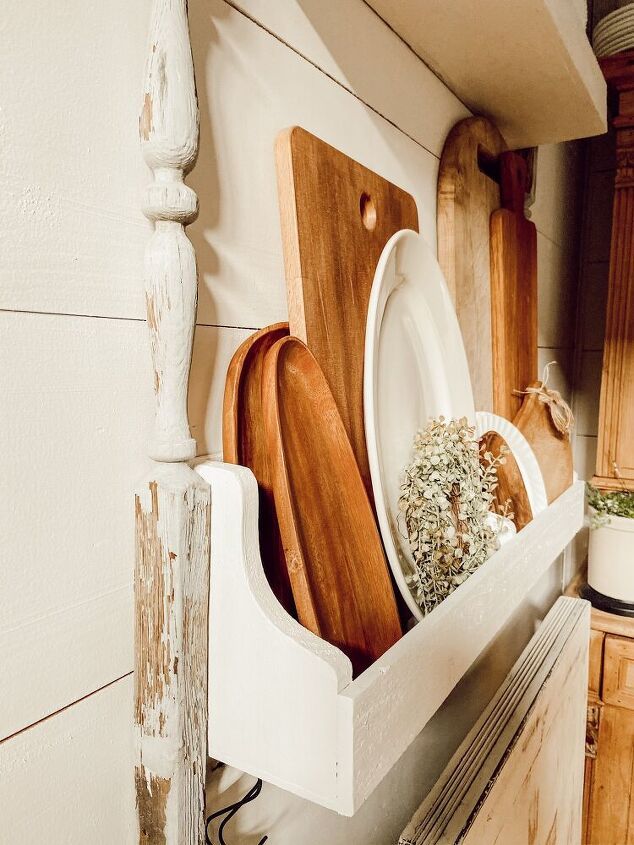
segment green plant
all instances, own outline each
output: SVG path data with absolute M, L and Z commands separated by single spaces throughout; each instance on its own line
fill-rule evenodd
M 464 419 L 446 421 L 442 417 L 430 421 L 427 427 L 417 433 L 414 442 L 412 462 L 405 468 L 399 499 L 399 529 L 408 540 L 414 564 L 413 570 L 404 574 L 423 613 L 428 613 L 462 583 L 498 548 L 497 533 L 490 515 L 497 483 L 497 467 L 506 460 L 503 455 L 496 458 L 488 451 L 481 454 L 474 428 Z
M 596 528 L 609 523 L 610 517 L 615 516 L 634 519 L 634 493 L 627 490 L 607 492 L 600 491 L 588 482 L 586 488 L 588 505 L 594 510 L 591 520 L 591 527 Z

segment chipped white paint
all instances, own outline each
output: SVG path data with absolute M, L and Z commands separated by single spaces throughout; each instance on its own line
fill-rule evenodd
M 482 568 L 353 682 L 349 661 L 339 650 L 318 639 L 285 614 L 274 599 L 263 573 L 258 547 L 256 481 L 247 469 L 204 461 L 196 469 L 211 484 L 213 496 L 211 593 L 210 597 L 209 712 L 213 714 L 213 730 L 209 730 L 209 751 L 214 757 L 342 814 L 352 815 L 397 762 L 461 678 L 529 594 L 541 576 L 583 525 L 583 483 L 575 484 L 491 558 Z
M 204 840 L 204 790 L 206 766 L 207 704 L 207 622 L 209 579 L 210 488 L 185 462 L 196 455 L 196 441 L 191 437 L 187 413 L 187 398 L 197 300 L 196 257 L 183 227 L 197 216 L 197 196 L 182 180 L 195 161 L 198 145 L 198 111 L 188 27 L 186 0 L 154 0 L 143 104 L 139 125 L 143 155 L 155 178 L 146 194 L 144 213 L 155 225 L 146 253 L 146 296 L 156 399 L 155 431 L 148 454 L 159 463 L 136 492 L 135 638 L 135 717 L 137 752 L 135 778 L 140 842 L 155 845 L 200 845 Z
M 150 35 L 150 49 L 139 129 L 143 155 L 155 178 L 148 189 L 143 211 L 156 225 L 146 251 L 146 285 L 147 317 L 150 331 L 157 406 L 154 438 L 149 455 L 157 461 L 184 461 L 195 457 L 196 445 L 190 434 L 187 418 L 187 387 L 192 351 L 197 295 L 196 259 L 193 248 L 184 231 L 184 225 L 196 218 L 198 207 L 196 194 L 182 182 L 195 160 L 198 146 L 198 114 L 192 58 L 188 32 L 186 0 L 155 0 Z

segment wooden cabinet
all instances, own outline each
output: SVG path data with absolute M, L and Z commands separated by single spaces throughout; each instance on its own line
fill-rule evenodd
M 634 791 L 634 620 L 615 616 L 592 609 L 591 626 L 588 691 L 588 707 L 584 796 L 583 841 L 587 845 L 634 845 L 634 803 L 631 798 Z

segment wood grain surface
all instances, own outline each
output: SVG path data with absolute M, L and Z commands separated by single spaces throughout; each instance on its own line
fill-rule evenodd
M 290 336 L 276 342 L 266 356 L 264 364 L 263 395 L 266 429 L 270 452 L 275 503 L 299 621 L 311 631 L 340 648 L 351 660 L 355 675 L 361 672 L 400 638 L 401 630 L 392 586 L 378 531 L 349 440 L 332 394 L 316 359 L 300 340 Z
M 493 405 L 490 274 L 490 216 L 500 205 L 500 190 L 498 182 L 497 157 L 507 146 L 498 129 L 484 117 L 471 117 L 454 125 L 445 142 L 439 168 L 437 196 L 437 224 L 438 258 L 454 302 L 466 350 L 476 409 L 486 411 L 496 410 Z
M 631 92 L 634 79 L 634 50 L 601 59 L 601 67 L 607 80 L 618 93 L 618 114 L 614 120 L 616 131 L 616 171 L 614 177 L 614 188 L 607 306 L 599 414 L 596 472 L 593 483 L 601 489 L 634 491 L 634 228 L 634 105 Z
M 293 127 L 278 135 L 276 150 L 281 221 L 288 300 L 290 332 L 306 343 L 322 369 L 333 395 L 351 444 L 369 499 L 373 499 L 363 423 L 363 365 L 367 307 L 376 265 L 386 241 L 397 231 L 408 228 L 418 231 L 418 216 L 415 202 L 412 196 L 299 127 Z
M 533 519 L 533 513 L 521 473 L 518 465 L 508 445 L 499 435 L 491 433 L 483 438 L 487 449 L 497 458 L 504 447 L 509 448 L 506 454 L 506 463 L 499 466 L 497 472 L 498 484 L 494 494 L 496 504 L 499 508 L 504 507 L 508 508 L 513 515 L 513 521 L 518 532 Z
M 262 375 L 265 355 L 277 340 L 289 335 L 288 323 L 281 322 L 265 328 L 255 333 L 240 345 L 230 363 L 226 377 L 223 410 L 223 458 L 225 462 L 242 465 L 251 469 L 258 483 L 259 493 L 259 525 L 260 551 L 264 570 L 270 585 L 280 604 L 291 614 L 296 614 L 276 513 L 272 487 L 269 449 L 265 435 L 262 399 Z
M 527 184 L 527 172 L 525 160 L 518 153 L 506 152 L 500 155 L 500 184 L 502 207 L 491 214 L 490 250 L 491 264 L 491 325 L 493 373 L 493 411 L 512 421 L 520 407 L 521 399 L 513 393 L 524 388 L 537 377 L 537 234 L 535 225 L 526 219 L 524 212 L 524 200 Z
M 552 421 L 550 409 L 534 392 L 524 396 L 520 409 L 513 421 L 532 447 L 541 470 L 549 504 L 559 497 L 573 482 L 573 467 L 572 446 L 569 436 L 559 433 Z M 538 389 L 542 382 L 536 381 L 528 385 Z
M 581 835 L 581 810 L 583 786 L 589 608 L 586 602 L 560 597 L 476 723 L 460 746 L 399 839 L 399 845 L 578 845 Z M 606 845 L 623 841 L 606 839 L 594 845 Z
M 552 421 L 548 405 L 542 402 L 536 393 L 528 393 L 524 397 L 519 411 L 513 419 L 514 424 L 524 436 L 533 450 L 541 471 L 545 485 L 548 503 L 555 501 L 573 482 L 573 469 L 572 446 L 569 437 L 558 432 Z M 498 468 L 498 487 L 496 491 L 496 500 L 501 504 L 510 500 L 517 530 L 521 530 L 533 517 L 532 511 L 520 472 L 511 452 L 507 457 L 506 464 Z M 488 447 L 496 456 L 504 442 L 496 435 L 490 435 L 487 441 Z M 543 382 L 535 381 L 527 386 L 538 389 Z

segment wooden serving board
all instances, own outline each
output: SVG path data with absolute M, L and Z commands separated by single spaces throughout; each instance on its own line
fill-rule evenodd
M 513 392 L 524 390 L 537 376 L 537 241 L 536 226 L 525 218 L 524 201 L 527 185 L 527 172 L 525 160 L 518 153 L 506 152 L 500 155 L 500 180 L 502 207 L 491 215 L 491 309 L 493 368 L 493 406 L 497 414 L 512 421 L 521 406 L 521 399 Z
M 295 337 L 278 340 L 266 355 L 264 366 L 264 410 L 276 508 L 299 621 L 311 631 L 341 649 L 351 659 L 354 675 L 361 672 L 400 638 L 401 630 L 393 589 L 374 517 L 352 449 L 332 394 L 316 360 L 304 344 Z
M 226 377 L 223 410 L 223 458 L 225 462 L 245 466 L 252 470 L 259 486 L 259 532 L 262 563 L 268 582 L 281 605 L 294 616 L 295 608 L 275 508 L 272 487 L 269 449 L 265 436 L 262 397 L 262 374 L 265 355 L 275 342 L 289 334 L 288 323 L 277 323 L 252 334 L 236 351 L 230 363 Z
M 363 364 L 367 307 L 376 265 L 387 240 L 397 231 L 408 228 L 418 231 L 418 215 L 413 197 L 298 126 L 281 133 L 277 139 L 276 150 L 281 219 L 288 298 L 290 332 L 306 343 L 325 374 L 350 441 L 368 495 L 372 502 L 372 489 L 366 449 L 363 418 Z
M 490 274 L 490 216 L 501 205 L 497 159 L 506 148 L 505 141 L 495 126 L 484 117 L 473 117 L 459 122 L 453 127 L 445 142 L 439 168 L 437 206 L 438 259 L 454 301 L 467 355 L 476 410 L 499 412 L 493 402 L 493 382 Z
M 573 483 L 573 461 L 571 440 L 567 435 L 559 433 L 553 423 L 548 405 L 542 402 L 536 394 L 530 393 L 523 398 L 521 407 L 514 420 L 514 424 L 523 434 L 533 449 L 542 473 L 549 504 L 559 497 Z M 541 386 L 541 381 L 534 381 L 530 386 L 536 388 Z
M 524 396 L 521 407 L 513 422 L 526 439 L 533 450 L 542 474 L 549 504 L 555 501 L 573 482 L 573 461 L 571 441 L 568 436 L 557 431 L 552 419 L 549 407 L 534 393 L 529 393 Z M 501 504 L 510 500 L 517 530 L 521 530 L 533 517 L 532 512 L 518 466 L 510 453 L 505 465 L 498 468 L 498 486 L 495 499 Z M 488 447 L 496 455 L 503 441 L 494 434 L 487 441 Z M 529 384 L 530 388 L 539 388 L 543 383 L 536 381 Z

